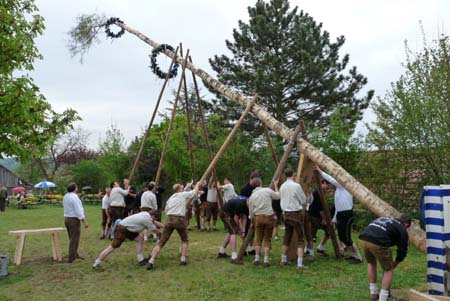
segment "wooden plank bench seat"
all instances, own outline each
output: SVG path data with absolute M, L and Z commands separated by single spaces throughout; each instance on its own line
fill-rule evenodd
M 21 230 L 9 231 L 9 235 L 13 235 L 16 236 L 16 247 L 14 259 L 14 262 L 17 266 L 21 264 L 22 257 L 25 244 L 25 238 L 27 235 L 46 234 L 50 234 L 52 238 L 51 240 L 52 244 L 52 250 L 53 260 L 62 261 L 61 249 L 60 242 L 60 232 L 67 230 L 64 228 L 46 228 L 44 229 L 37 229 Z

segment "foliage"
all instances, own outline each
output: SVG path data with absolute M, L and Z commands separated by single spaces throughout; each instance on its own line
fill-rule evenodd
M 82 160 L 93 159 L 95 158 L 95 152 L 89 149 L 86 144 L 89 134 L 80 128 L 70 131 L 66 135 L 59 134 L 53 142 L 48 147 L 45 154 L 41 155 L 33 155 L 31 164 L 38 166 L 41 172 L 41 176 L 45 179 L 52 181 L 59 170 L 65 165 L 70 165 L 78 163 Z
M 258 0 L 254 7 L 248 7 L 250 19 L 248 23 L 239 20 L 238 29 L 233 30 L 233 41 L 226 40 L 226 45 L 232 54 L 231 58 L 225 55 L 215 56 L 209 61 L 221 82 L 235 88 L 245 95 L 258 94 L 260 104 L 277 119 L 293 129 L 302 117 L 310 128 L 314 126 L 324 128 L 328 127 L 330 114 L 338 108 L 345 108 L 343 118 L 350 124 L 355 124 L 359 120 L 373 95 L 371 90 L 361 97 L 357 96 L 367 82 L 366 78 L 357 72 L 356 67 L 351 67 L 345 75 L 350 55 L 339 56 L 339 51 L 345 40 L 343 36 L 338 37 L 336 41 L 332 42 L 327 31 L 323 31 L 321 23 L 317 23 L 311 16 L 296 7 L 290 10 L 289 0 L 273 0 L 269 2 Z M 226 120 L 236 120 L 243 110 L 239 106 L 221 97 L 215 104 L 214 110 Z M 257 135 L 262 132 L 259 121 L 244 128 Z
M 359 173 L 358 163 L 360 162 L 360 158 L 364 150 L 363 141 L 360 136 L 354 136 L 354 129 L 352 123 L 346 123 L 344 116 L 347 115 L 344 109 L 339 109 L 334 112 L 330 118 L 330 129 L 326 132 L 322 129 L 313 129 L 311 136 L 311 143 L 340 165 L 352 175 L 356 177 Z
M 384 185 L 382 194 L 400 204 L 405 202 L 417 204 L 423 186 L 446 183 L 450 182 L 450 124 L 449 120 L 450 106 L 450 45 L 448 36 L 443 36 L 429 45 L 425 44 L 423 50 L 417 53 L 413 53 L 406 44 L 407 58 L 405 72 L 396 82 L 391 85 L 391 90 L 373 106 L 377 119 L 373 126 L 369 126 L 368 140 L 376 150 L 371 156 L 371 163 L 367 167 L 372 169 L 374 178 L 381 183 L 387 175 L 390 180 Z
M 83 186 L 91 186 L 93 191 L 98 191 L 99 189 L 104 190 L 105 187 L 109 186 L 110 183 L 107 182 L 105 172 L 97 162 L 93 160 L 83 160 L 72 167 L 72 174 L 73 180 L 78 186 L 80 191 Z
M 33 79 L 25 72 L 32 71 L 34 60 L 42 58 L 34 43 L 34 39 L 43 33 L 45 27 L 43 18 L 37 12 L 38 10 L 33 0 L 3 0 L 0 9 L 0 46 L 0 110 L 2 117 L 2 122 L 0 126 L 0 156 L 15 156 L 22 160 L 28 160 L 32 154 L 38 154 L 44 152 L 49 143 L 53 141 L 58 134 L 64 133 L 72 127 L 73 122 L 80 119 L 75 110 L 68 109 L 62 113 L 55 112 L 34 83 Z
M 125 140 L 120 130 L 116 125 L 112 124 L 106 132 L 105 139 L 100 141 L 99 146 L 99 153 L 97 159 L 98 164 L 105 171 L 106 175 L 107 183 L 114 181 L 118 181 L 129 176 L 129 172 L 131 169 L 130 159 L 126 152 Z
M 80 55 L 80 61 L 82 62 L 84 54 L 91 48 L 93 44 L 99 43 L 98 35 L 103 26 L 105 26 L 106 22 L 106 17 L 103 15 L 93 14 L 88 15 L 81 15 L 77 17 L 77 25 L 68 32 L 69 38 L 67 46 L 72 57 Z

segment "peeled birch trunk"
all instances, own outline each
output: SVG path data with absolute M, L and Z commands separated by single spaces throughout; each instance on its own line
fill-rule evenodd
M 297 145 L 302 153 L 336 179 L 343 186 L 361 203 L 377 216 L 387 216 L 398 217 L 401 213 L 397 210 L 388 204 L 360 183 L 338 164 L 305 140 L 300 137 L 297 140 Z M 250 99 L 242 95 L 237 91 L 221 83 L 217 80 L 213 78 L 203 70 L 194 66 L 191 62 L 186 62 L 186 67 L 198 76 L 209 86 L 224 96 L 245 108 L 250 100 Z M 282 137 L 287 140 L 292 136 L 293 132 L 281 122 L 275 119 L 258 104 L 254 104 L 251 112 L 269 128 Z M 414 222 L 408 230 L 410 241 L 417 247 L 424 252 L 426 251 L 426 243 L 425 232 Z M 116 23 L 116 25 L 135 35 L 149 45 L 155 48 L 160 45 L 143 34 L 123 23 Z M 176 54 L 169 50 L 165 50 L 165 54 L 174 60 Z M 181 64 L 185 63 L 183 57 L 176 57 L 176 61 Z

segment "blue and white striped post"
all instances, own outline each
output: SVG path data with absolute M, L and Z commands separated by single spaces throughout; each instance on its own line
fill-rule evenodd
M 446 274 L 447 269 L 446 260 L 446 247 L 450 249 L 450 185 L 442 185 L 438 186 L 425 186 L 423 190 L 426 234 L 427 250 L 427 274 L 428 290 L 430 294 L 447 296 L 449 287 L 446 284 L 447 279 Z

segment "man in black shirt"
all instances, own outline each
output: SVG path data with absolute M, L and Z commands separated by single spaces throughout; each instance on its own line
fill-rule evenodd
M 329 238 L 329 234 L 326 225 L 326 220 L 318 188 L 313 193 L 313 201 L 309 207 L 309 214 L 311 226 L 311 230 L 312 238 L 316 239 L 317 230 L 321 229 L 325 232 L 317 248 L 317 252 L 322 255 L 327 256 L 326 251 L 325 253 L 324 245 Z M 321 180 L 321 188 L 324 193 L 329 189 L 329 183 L 325 180 Z
M 402 260 L 406 257 L 409 239 L 407 229 L 411 225 L 411 220 L 407 215 L 403 215 L 398 218 L 386 217 L 380 217 L 370 223 L 363 231 L 359 237 L 361 246 L 363 249 L 368 265 L 368 275 L 370 287 L 370 296 L 372 300 L 380 300 L 384 301 L 388 299 L 390 286 L 393 278 L 393 271 Z M 384 271 L 382 281 L 381 290 L 379 294 L 376 286 L 377 268 L 377 261 L 379 261 Z M 390 249 L 394 245 L 398 246 L 395 261 L 392 258 L 392 253 Z
M 238 234 L 245 235 L 245 232 L 240 230 L 240 220 L 245 218 L 245 223 L 249 212 L 248 209 L 247 203 L 245 198 L 236 197 L 230 200 L 224 204 L 220 212 L 221 218 L 224 223 L 225 228 L 228 232 L 225 238 L 218 254 L 218 258 L 227 258 L 228 256 L 225 252 L 226 247 L 230 243 L 232 251 L 231 258 L 231 263 L 236 264 L 242 264 L 242 262 L 238 261 L 238 258 L 236 250 L 236 242 Z
M 206 178 L 201 185 L 199 192 L 200 197 L 199 198 L 200 203 L 198 207 L 199 208 L 200 228 L 201 231 L 205 231 L 206 216 L 207 206 L 207 200 L 208 186 Z
M 130 186 L 129 184 L 129 180 L 125 178 L 123 181 L 125 191 L 126 189 L 127 191 L 129 186 L 129 192 L 127 196 L 125 198 L 125 205 L 126 203 L 125 212 L 125 217 L 131 215 L 140 211 L 135 212 L 135 209 L 136 189 L 134 186 Z

